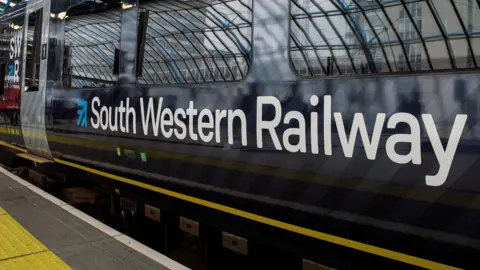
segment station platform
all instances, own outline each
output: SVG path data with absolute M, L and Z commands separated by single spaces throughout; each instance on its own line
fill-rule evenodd
M 0 166 L 0 269 L 50 269 L 133 269 L 184 270 L 188 268 L 149 248 L 121 233 L 99 222 L 87 215 L 36 187 Z

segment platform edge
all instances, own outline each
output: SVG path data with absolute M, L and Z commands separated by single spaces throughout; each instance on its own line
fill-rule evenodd
M 154 250 L 108 226 L 93 218 L 44 191 L 21 178 L 0 166 L 0 172 L 18 183 L 34 192 L 45 199 L 62 208 L 66 211 L 85 222 L 120 242 L 152 260 L 171 270 L 191 270 L 191 269 Z

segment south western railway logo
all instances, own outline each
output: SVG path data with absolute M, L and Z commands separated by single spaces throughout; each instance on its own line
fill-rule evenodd
M 22 41 L 22 37 L 23 31 L 16 31 L 12 33 L 12 36 L 10 40 L 10 45 L 9 58 L 11 62 L 8 66 L 7 81 L 7 82 L 12 83 L 19 83 L 20 79 L 20 74 L 19 76 L 20 68 L 20 61 Z
M 393 163 L 421 165 L 426 151 L 422 151 L 422 141 L 421 126 L 425 129 L 439 166 L 437 173 L 425 176 L 425 183 L 429 186 L 442 186 L 447 179 L 468 116 L 464 114 L 456 114 L 446 148 L 442 143 L 432 114 L 423 114 L 419 117 L 405 112 L 398 112 L 388 116 L 384 113 L 377 113 L 372 132 L 368 132 L 363 113 L 356 113 L 351 122 L 350 135 L 345 127 L 342 112 L 333 112 L 331 96 L 327 95 L 323 97 L 323 115 L 311 111 L 310 120 L 298 111 L 283 112 L 280 100 L 273 96 L 258 96 L 256 102 L 255 136 L 247 136 L 247 120 L 246 113 L 239 109 L 219 109 L 215 110 L 196 108 L 191 100 L 187 108 L 171 109 L 163 106 L 163 97 L 158 98 L 158 102 L 154 102 L 154 98 L 139 98 L 139 110 L 131 104 L 130 99 L 122 100 L 118 106 L 103 106 L 99 97 L 95 97 L 89 102 L 83 100 L 79 101 L 77 126 L 86 127 L 89 120 L 93 129 L 101 129 L 106 131 L 137 134 L 137 130 L 147 136 L 152 135 L 183 140 L 188 137 L 194 141 L 225 143 L 221 140 L 227 140 L 230 145 L 234 144 L 234 133 L 241 132 L 239 140 L 243 146 L 255 143 L 258 149 L 266 148 L 265 140 L 272 142 L 276 150 L 294 153 L 323 154 L 331 157 L 333 153 L 332 136 L 338 136 L 344 157 L 352 158 L 356 145 L 360 144 L 368 159 L 375 161 L 379 147 L 385 148 L 386 155 Z M 379 140 L 385 134 L 384 127 L 395 129 L 398 124 L 407 124 L 410 128 L 410 132 L 405 134 L 390 134 L 386 140 Z M 267 106 L 274 108 L 274 119 L 266 120 L 263 114 Z M 408 153 L 397 151 L 395 146 L 400 143 L 410 145 Z M 320 98 L 314 94 L 310 99 L 310 104 L 314 107 L 320 104 Z M 282 123 L 291 126 L 281 132 L 277 128 Z M 323 128 L 318 125 L 319 116 L 323 118 Z M 87 110 L 90 109 L 92 115 L 87 121 Z M 220 128 L 223 122 L 227 124 L 227 130 Z M 290 141 L 291 137 L 298 138 L 295 142 Z M 337 132 L 332 132 L 334 126 Z
M 77 125 L 83 127 L 87 127 L 87 123 L 88 113 L 87 114 L 88 108 L 88 101 L 84 100 L 79 100 L 78 105 L 80 108 L 81 109 L 77 110 L 78 119 L 77 117 Z

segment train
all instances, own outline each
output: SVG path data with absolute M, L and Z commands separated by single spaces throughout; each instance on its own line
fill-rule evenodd
M 324 1 L 276 0 L 215 0 L 123 0 L 31 0 L 7 2 L 0 17 L 2 90 L 0 97 L 0 141 L 2 160 L 29 160 L 47 173 L 58 171 L 75 174 L 105 195 L 114 217 L 137 231 L 147 230 L 141 219 L 145 217 L 158 221 L 169 220 L 176 226 L 205 241 L 203 245 L 219 245 L 245 256 L 255 253 L 268 259 L 267 267 L 277 263 L 281 269 L 323 269 L 327 266 L 338 269 L 415 268 L 442 269 L 475 268 L 480 265 L 475 259 L 480 253 L 480 182 L 476 183 L 480 142 L 478 132 L 480 76 L 474 51 L 479 46 L 473 26 L 465 18 L 474 18 L 480 8 L 473 0 L 467 15 L 456 21 L 461 34 L 450 33 L 441 26 L 440 7 L 428 1 Z M 438 25 L 440 35 L 428 37 L 413 23 L 414 39 L 402 38 L 390 17 L 396 7 L 401 9 L 404 22 L 422 15 L 412 13 L 420 7 L 433 17 L 424 21 L 423 26 Z M 383 33 L 358 29 L 362 24 L 374 28 L 367 12 L 380 13 L 389 30 Z M 457 5 L 444 2 L 452 11 L 450 16 L 464 12 Z M 387 52 L 393 49 L 405 55 L 402 62 Z M 379 36 L 388 33 L 399 38 L 389 43 Z M 439 44 L 446 48 L 440 57 L 433 47 Z M 422 53 L 409 54 L 415 44 Z M 279 251 L 269 257 L 270 248 Z M 208 256 L 221 256 L 213 250 Z

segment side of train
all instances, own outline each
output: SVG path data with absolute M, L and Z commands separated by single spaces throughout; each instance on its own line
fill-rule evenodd
M 76 173 L 91 181 L 112 199 L 113 212 L 122 212 L 128 226 L 144 226 L 129 220 L 162 212 L 162 221 L 170 218 L 200 238 L 223 231 L 236 236 L 237 253 L 259 252 L 244 247 L 251 243 L 273 247 L 302 259 L 324 263 L 332 267 L 374 266 L 439 268 L 448 266 L 470 267 L 480 250 L 479 185 L 475 180 L 479 173 L 477 125 L 480 78 L 475 69 L 420 73 L 369 74 L 354 76 L 325 76 L 301 77 L 295 74 L 291 48 L 291 1 L 285 0 L 238 1 L 252 17 L 248 43 L 240 42 L 246 31 L 219 24 L 211 25 L 210 46 L 218 53 L 176 54 L 177 62 L 168 60 L 175 48 L 192 41 L 197 33 L 178 34 L 187 26 L 173 20 L 185 16 L 183 24 L 193 21 L 194 9 L 207 16 L 204 8 L 220 4 L 228 7 L 234 4 L 227 1 L 123 1 L 120 5 L 113 1 L 33 0 L 17 3 L 1 16 L 2 54 L 0 70 L 4 75 L 0 102 L 2 159 L 13 155 L 36 161 L 37 165 Z M 230 37 L 234 48 L 242 55 L 226 59 L 215 46 L 222 42 L 216 31 Z M 174 32 L 154 47 L 151 38 L 156 31 L 147 27 L 150 23 Z M 175 66 L 181 62 L 197 66 L 196 72 L 177 73 Z M 209 73 L 216 60 L 228 62 L 221 73 Z M 330 63 L 318 67 L 324 73 L 332 73 Z M 221 78 L 220 82 L 197 82 L 209 76 L 210 81 Z M 288 266 L 282 258 L 271 258 Z M 72 72 L 74 65 L 84 67 Z

